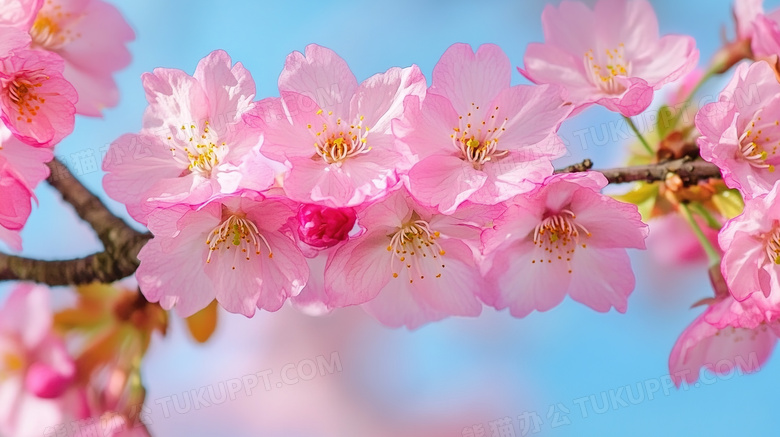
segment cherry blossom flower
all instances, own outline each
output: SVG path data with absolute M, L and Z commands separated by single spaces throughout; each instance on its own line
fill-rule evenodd
M 648 230 L 642 221 L 636 206 L 620 202 L 597 192 L 608 183 L 602 174 L 589 172 L 584 174 L 563 174 L 550 177 L 535 190 L 509 202 L 509 208 L 495 223 L 495 228 L 486 230 L 482 237 L 485 253 L 489 258 L 485 265 L 486 276 L 491 279 L 491 286 L 482 295 L 484 302 L 498 309 L 508 308 L 514 317 L 524 317 L 534 310 L 547 311 L 560 304 L 567 293 L 573 299 L 601 312 L 608 312 L 612 306 L 620 312 L 626 312 L 628 295 L 633 291 L 635 281 L 626 248 L 644 249 Z
M 0 126 L 0 193 L 0 239 L 15 250 L 21 250 L 21 240 L 17 232 L 22 229 L 31 212 L 31 201 L 35 198 L 33 192 L 36 186 L 49 175 L 49 169 L 45 164 L 54 158 L 51 149 L 33 147 L 22 142 L 18 139 L 5 127 Z
M 257 150 L 261 142 L 261 133 L 243 123 L 241 116 L 250 106 L 255 93 L 255 85 L 250 73 L 239 63 L 233 65 L 229 55 L 223 51 L 214 51 L 199 63 L 193 77 L 174 69 L 157 69 L 152 73 L 144 74 L 143 81 L 149 103 L 144 119 L 144 127 L 139 134 L 125 134 L 112 144 L 103 163 L 103 169 L 107 171 L 103 184 L 109 196 L 125 204 L 132 217 L 142 223 L 146 223 L 146 216 L 155 209 L 167 207 L 178 203 L 196 205 L 204 202 L 214 195 L 234 193 L 240 188 L 263 190 L 273 185 L 274 175 Z
M 690 226 L 680 214 L 667 214 L 648 221 L 650 231 L 647 241 L 647 247 L 657 261 L 663 265 L 674 266 L 680 266 L 706 262 L 708 257 Z M 717 248 L 718 242 L 718 232 L 708 226 L 704 219 L 697 215 L 694 218 L 711 244 Z
M 444 215 L 417 203 L 403 188 L 358 213 L 358 223 L 367 230 L 362 236 L 352 239 L 331 253 L 325 269 L 325 289 L 328 305 L 335 307 L 363 304 L 365 310 L 387 326 L 414 329 L 428 322 L 440 320 L 448 316 L 478 316 L 482 307 L 475 293 L 484 286 L 472 249 L 477 246 L 482 228 L 502 211 L 504 207 L 467 204 L 451 215 Z
M 726 224 L 719 235 L 719 243 L 724 252 L 722 264 L 722 272 L 732 294 L 739 301 L 743 301 L 756 292 L 760 292 L 765 296 L 780 294 L 780 234 L 780 202 L 777 198 L 780 184 L 776 184 L 768 194 L 759 196 L 746 202 L 743 213 Z
M 766 62 L 760 61 L 752 64 L 742 64 L 738 66 L 732 79 L 720 95 L 719 101 L 705 105 L 696 116 L 696 125 L 702 135 L 697 141 L 703 158 L 717 165 L 721 168 L 726 185 L 739 190 L 746 199 L 768 192 L 780 177 L 780 173 L 775 172 L 776 167 L 780 162 L 778 151 L 780 144 L 780 117 L 773 116 L 780 108 L 780 86 L 771 67 Z
M 737 36 L 739 40 L 749 40 L 753 57 L 759 59 L 780 56 L 780 9 L 776 9 L 770 12 L 765 12 L 763 6 L 763 0 L 736 0 L 734 6 L 734 15 L 736 20 Z
M 38 435 L 46 425 L 60 422 L 68 405 L 63 396 L 75 378 L 76 369 L 73 359 L 69 356 L 61 339 L 53 333 L 48 289 L 27 284 L 17 285 L 0 311 L 0 434 L 11 436 Z
M 553 86 L 510 86 L 511 66 L 509 59 L 496 45 L 482 45 L 475 53 L 468 44 L 455 44 L 446 51 L 434 69 L 433 83 L 420 106 L 416 97 L 406 99 L 404 118 L 394 123 L 393 133 L 420 159 L 409 171 L 409 188 L 412 194 L 424 204 L 437 207 L 443 213 L 450 213 L 466 200 L 482 204 L 495 204 L 527 191 L 554 171 L 550 160 L 563 156 L 565 148 L 555 132 L 560 124 L 569 114 L 571 107 L 564 105 L 560 88 Z
M 134 33 L 116 8 L 103 0 L 10 0 L 0 7 L 0 25 L 16 27 L 30 34 L 33 48 L 58 54 L 65 62 L 64 77 L 75 86 L 80 98 L 76 107 L 78 113 L 90 116 L 100 116 L 103 108 L 116 106 L 119 98 L 118 89 L 112 75 L 130 64 L 131 56 L 125 44 L 135 39 Z
M 754 34 L 754 22 L 759 15 L 763 15 L 763 0 L 735 0 L 733 12 L 736 23 L 736 30 L 738 39 L 745 40 L 753 38 Z
M 332 207 L 352 207 L 380 197 L 397 182 L 396 166 L 405 159 L 394 147 L 394 138 L 391 131 L 391 121 L 403 112 L 403 101 L 406 96 L 423 96 L 426 86 L 425 79 L 417 66 L 405 68 L 394 68 L 371 77 L 359 84 L 344 60 L 329 49 L 312 44 L 306 47 L 305 54 L 294 52 L 289 55 L 279 81 L 280 98 L 271 98 L 261 101 L 246 117 L 248 122 L 263 129 L 265 137 L 262 153 L 274 160 L 289 162 L 291 167 L 284 180 L 284 191 L 294 200 L 306 203 L 317 203 Z
M 593 10 L 580 2 L 564 1 L 557 7 L 548 4 L 543 13 L 542 20 L 545 37 L 545 43 L 532 43 L 527 47 L 522 74 L 535 83 L 559 84 L 566 88 L 570 100 L 579 110 L 595 103 L 626 116 L 638 115 L 648 108 L 655 92 L 665 85 L 682 77 L 694 68 L 698 61 L 699 53 L 692 38 L 688 36 L 670 35 L 660 37 L 657 19 L 652 7 L 646 0 L 599 0 Z
M 31 50 L 13 51 L 10 56 L 0 60 L 0 85 L 2 89 L 0 99 L 0 117 L 9 129 L 21 140 L 32 145 L 47 147 L 53 146 L 73 131 L 75 120 L 75 105 L 78 100 L 78 96 L 74 88 L 62 75 L 64 64 L 61 58 L 55 54 Z
M 206 307 L 215 299 L 228 311 L 251 317 L 257 308 L 269 311 L 277 311 L 289 297 L 297 295 L 306 284 L 308 277 L 308 270 L 304 257 L 293 241 L 288 223 L 296 215 L 296 210 L 287 199 L 267 198 L 252 192 L 244 192 L 238 195 L 219 198 L 199 208 L 180 205 L 157 211 L 149 216 L 148 225 L 154 236 L 143 248 L 138 257 L 141 263 L 136 275 L 141 290 L 150 301 L 157 302 L 166 310 L 173 308 L 183 317 L 187 317 Z
M 754 294 L 742 303 L 727 295 L 708 307 L 681 335 L 674 346 L 669 359 L 669 367 L 673 380 L 678 387 L 684 382 L 691 385 L 699 379 L 700 369 L 705 368 L 711 372 L 721 375 L 726 374 L 737 368 L 746 373 L 758 371 L 768 359 L 777 342 L 777 336 L 780 332 L 780 307 L 776 298 L 770 300 L 759 294 Z

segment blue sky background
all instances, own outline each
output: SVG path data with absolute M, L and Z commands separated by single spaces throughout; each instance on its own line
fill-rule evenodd
M 481 319 L 447 320 L 413 332 L 386 329 L 351 309 L 321 320 L 285 312 L 277 314 L 260 313 L 251 321 L 239 316 L 224 317 L 212 344 L 195 346 L 175 320 L 170 338 L 155 342 L 145 369 L 157 435 L 330 436 L 304 431 L 291 420 L 289 428 L 266 426 L 262 408 L 235 420 L 229 409 L 254 410 L 251 397 L 213 408 L 213 412 L 194 412 L 173 418 L 162 418 L 152 400 L 240 375 L 246 370 L 278 369 L 288 362 L 315 357 L 318 332 L 328 332 L 341 316 L 359 319 L 359 334 L 340 352 L 345 371 L 333 377 L 350 387 L 352 397 L 374 406 L 394 422 L 417 421 L 443 416 L 456 437 L 462 428 L 500 418 L 535 411 L 543 418 L 540 436 L 762 435 L 775 432 L 780 422 L 776 407 L 779 362 L 774 357 L 758 375 L 738 376 L 689 390 L 656 393 L 654 399 L 583 418 L 575 400 L 593 394 L 600 402 L 602 392 L 651 380 L 663 381 L 670 351 L 678 335 L 702 310 L 687 308 L 710 292 L 704 265 L 694 269 L 658 266 L 647 253 L 634 254 L 638 285 L 631 298 L 627 314 L 599 314 L 569 300 L 556 309 L 520 320 L 486 309 Z M 159 66 L 179 68 L 191 73 L 199 59 L 215 49 L 224 49 L 253 72 L 259 97 L 275 95 L 277 78 L 287 54 L 314 42 L 332 48 L 348 61 L 359 80 L 393 66 L 419 65 L 427 77 L 444 50 L 454 42 L 499 44 L 519 67 L 527 43 L 542 40 L 540 17 L 546 1 L 442 1 L 424 0 L 299 2 L 176 0 L 114 0 L 138 34 L 132 46 L 133 64 L 118 75 L 122 98 L 119 107 L 106 111 L 104 119 L 78 118 L 75 133 L 58 146 L 57 155 L 71 164 L 92 154 L 98 157 L 109 143 L 123 133 L 139 130 L 145 102 L 139 76 Z M 26 255 L 50 259 L 84 255 L 100 249 L 98 241 L 46 185 L 37 190 L 40 202 L 23 234 Z M 725 24 L 733 33 L 728 0 L 653 0 L 663 33 L 686 33 L 696 38 L 704 65 L 720 44 L 720 27 Z M 602 145 L 580 142 L 572 132 L 619 118 L 596 107 L 565 123 L 560 134 L 569 141 L 570 154 L 561 165 L 590 156 L 600 168 L 620 164 L 625 155 L 625 144 L 610 141 Z M 282 342 L 299 342 L 295 335 L 313 335 L 312 348 L 280 355 L 269 354 Z M 81 174 L 83 183 L 103 197 L 117 213 L 124 215 L 124 207 L 107 199 L 101 187 L 102 171 Z M 554 428 L 547 414 L 549 405 L 559 403 L 569 408 L 571 424 Z M 312 406 L 301 391 L 299 420 L 304 423 Z M 346 414 L 341 435 L 349 437 L 351 416 Z

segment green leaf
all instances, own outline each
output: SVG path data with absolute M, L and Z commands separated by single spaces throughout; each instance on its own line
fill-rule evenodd
M 657 122 L 656 126 L 659 138 L 664 138 L 673 130 L 674 126 L 673 126 L 675 117 L 673 111 L 668 105 L 664 105 L 659 108 L 657 115 Z
M 731 190 L 727 190 L 713 195 L 712 200 L 721 215 L 727 219 L 731 219 L 741 214 L 744 208 L 744 203 L 742 198 L 738 191 L 733 189 Z
M 659 187 L 657 183 L 638 182 L 632 190 L 622 195 L 613 195 L 612 197 L 617 200 L 636 205 L 644 221 L 646 221 L 651 217 L 656 200 L 659 194 Z

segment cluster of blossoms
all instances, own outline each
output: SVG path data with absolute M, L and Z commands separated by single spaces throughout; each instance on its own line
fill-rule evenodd
M 636 207 L 601 194 L 608 181 L 599 173 L 555 174 L 551 161 L 566 154 L 557 131 L 563 121 L 596 103 L 628 116 L 648 108 L 655 91 L 692 71 L 699 57 L 691 37 L 659 35 L 655 15 L 647 1 L 603 0 L 592 11 L 581 4 L 567 2 L 544 10 L 545 44 L 530 45 L 522 73 L 536 84 L 511 86 L 513 65 L 498 46 L 487 44 L 475 50 L 467 44 L 455 44 L 446 51 L 433 70 L 430 87 L 418 67 L 392 68 L 358 83 L 344 60 L 327 48 L 315 45 L 289 55 L 278 81 L 279 97 L 257 98 L 250 73 L 220 50 L 201 60 L 192 76 L 178 70 L 158 69 L 142 78 L 149 104 L 140 133 L 124 135 L 112 144 L 104 163 L 104 189 L 155 235 L 141 251 L 137 280 L 145 297 L 187 318 L 216 300 L 226 311 L 251 316 L 258 310 L 277 311 L 288 301 L 305 312 L 320 313 L 359 304 L 386 326 L 414 328 L 450 316 L 477 316 L 485 304 L 521 316 L 555 307 L 567 296 L 598 311 L 625 310 L 635 282 L 626 248 L 644 249 L 648 230 Z M 603 32 L 598 23 L 623 23 Z
M 279 97 L 258 98 L 251 73 L 222 50 L 203 58 L 193 74 L 161 67 L 142 77 L 148 103 L 141 130 L 114 140 L 103 163 L 105 191 L 154 235 L 138 254 L 137 287 L 143 295 L 98 285 L 79 288 L 79 307 L 52 316 L 45 288 L 19 285 L 0 312 L 0 435 L 24 435 L 37 425 L 31 411 L 47 411 L 46 424 L 109 414 L 119 425 L 113 436 L 147 435 L 143 428 L 128 429 L 128 401 L 143 401 L 143 390 L 129 383 L 138 373 L 135 358 L 144 354 L 152 331 L 165 331 L 167 309 L 189 319 L 214 316 L 217 306 L 250 318 L 259 310 L 276 311 L 288 304 L 311 315 L 358 304 L 385 326 L 414 328 L 451 316 L 478 316 L 485 305 L 522 317 L 558 306 L 566 296 L 597 311 L 624 311 L 636 283 L 627 249 L 645 249 L 651 221 L 654 232 L 677 247 L 669 258 L 689 261 L 707 253 L 715 296 L 699 302 L 708 307 L 679 338 L 668 363 L 679 384 L 696 381 L 701 367 L 720 373 L 767 360 L 780 334 L 780 175 L 780 14 L 763 12 L 760 0 L 736 0 L 737 39 L 719 52 L 707 73 L 694 71 L 700 57 L 692 37 L 659 34 L 656 16 L 647 0 L 599 0 L 592 9 L 571 0 L 545 8 L 542 18 L 545 40 L 528 46 L 520 73 L 534 84 L 512 86 L 513 66 L 499 46 L 455 44 L 444 53 L 428 81 L 417 66 L 395 67 L 359 82 L 339 55 L 317 44 L 288 56 L 278 81 Z M 111 75 L 130 61 L 125 45 L 134 35 L 117 11 L 100 0 L 0 0 L 0 241 L 20 250 L 19 231 L 29 217 L 34 186 L 47 177 L 53 147 L 73 130 L 75 114 L 97 116 L 119 98 Z M 609 179 L 595 171 L 556 173 L 552 163 L 567 152 L 557 133 L 562 123 L 596 104 L 628 118 L 648 111 L 657 90 L 679 81 L 679 91 L 659 112 L 657 138 L 640 137 L 645 149 L 631 157 L 634 163 L 663 165 L 674 160 L 706 160 L 722 176 L 688 183 L 671 170 L 664 181 L 643 182 L 623 197 L 601 194 Z M 710 76 L 726 72 L 745 58 L 717 100 L 691 113 L 690 98 Z M 73 359 L 62 331 L 96 332 L 98 327 L 109 333 Z M 95 307 L 113 315 L 105 319 L 95 316 Z
M 725 186 L 738 191 L 744 202 L 744 209 L 726 222 L 717 235 L 717 242 L 722 253 L 722 262 L 714 267 L 713 283 L 716 293 L 715 297 L 706 300 L 707 308 L 684 332 L 673 349 L 669 362 L 671 372 L 679 374 L 677 383 L 696 381 L 701 366 L 717 373 L 729 372 L 735 365 L 749 372 L 769 358 L 780 333 L 780 203 L 776 200 L 780 189 L 780 172 L 775 170 L 780 161 L 780 85 L 777 67 L 780 53 L 780 25 L 778 12 L 764 13 L 761 0 L 736 0 L 734 13 L 737 21 L 737 43 L 750 48 L 748 55 L 755 62 L 740 64 L 716 101 L 703 106 L 695 118 L 695 126 L 700 133 L 697 141 L 702 158 L 720 167 Z
M 141 330 L 155 318 L 148 308 L 143 311 L 135 311 L 127 321 L 118 324 L 111 322 L 100 312 L 115 308 L 131 308 L 137 292 L 115 293 L 110 287 L 97 285 L 80 289 L 80 306 L 54 314 L 50 302 L 51 291 L 46 287 L 20 283 L 11 293 L 0 310 L 0 434 L 11 437 L 40 435 L 85 437 L 97 435 L 115 437 L 149 437 L 144 427 L 138 426 L 138 411 L 132 403 L 143 401 L 138 389 L 125 384 L 137 373 L 130 359 L 145 348 Z M 104 329 L 109 335 L 101 336 L 76 359 L 71 354 L 72 347 L 61 333 L 65 329 L 86 339 Z
M 74 130 L 75 115 L 100 116 L 103 109 L 118 104 L 119 92 L 111 75 L 129 64 L 131 56 L 125 45 L 134 38 L 134 33 L 116 8 L 101 0 L 0 0 L 0 159 L 0 241 L 15 250 L 21 250 L 20 232 L 30 215 L 35 187 L 49 175 L 47 163 L 52 160 L 54 147 Z M 128 417 L 109 412 L 122 410 L 123 387 L 100 387 L 94 383 L 82 357 L 79 368 L 59 328 L 49 302 L 50 290 L 45 287 L 22 284 L 15 287 L 0 310 L 0 436 L 60 435 L 87 436 L 99 429 L 102 435 L 118 437 L 147 437 L 144 429 L 130 427 Z M 117 366 L 106 362 L 94 362 L 94 372 L 119 374 Z M 90 418 L 99 418 L 85 425 L 80 422 Z
M 0 190 L 0 240 L 16 250 L 22 249 L 19 234 L 30 214 L 34 188 L 50 174 L 46 163 L 52 160 L 54 146 L 73 131 L 76 114 L 100 116 L 102 109 L 118 104 L 118 90 L 111 74 L 129 64 L 131 56 L 124 45 L 135 37 L 133 32 L 115 8 L 101 0 L 7 0 L 0 2 L 0 120 Z

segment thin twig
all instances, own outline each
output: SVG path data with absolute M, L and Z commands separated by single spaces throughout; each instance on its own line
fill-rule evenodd
M 628 167 L 596 170 L 604 175 L 611 184 L 615 184 L 639 181 L 654 182 L 665 180 L 671 174 L 677 175 L 682 181 L 684 185 L 694 185 L 700 181 L 715 178 L 722 178 L 720 170 L 716 165 L 699 159 L 692 159 L 687 157 L 662 163 Z M 568 173 L 585 171 L 580 169 L 592 164 L 589 159 L 582 162 L 560 170 L 555 173 Z

